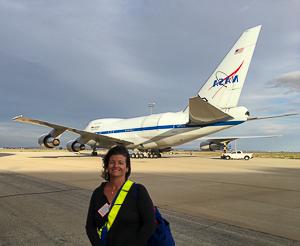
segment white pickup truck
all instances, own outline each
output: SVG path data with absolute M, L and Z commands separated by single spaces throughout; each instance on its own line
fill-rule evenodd
M 241 159 L 248 160 L 252 158 L 253 158 L 253 153 L 245 153 L 241 151 L 235 151 L 233 152 L 227 153 L 223 153 L 221 156 L 222 159 L 227 159 L 225 160 L 234 159 Z

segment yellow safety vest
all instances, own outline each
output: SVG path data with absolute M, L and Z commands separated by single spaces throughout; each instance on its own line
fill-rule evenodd
M 106 227 L 107 231 L 108 232 L 114 222 L 123 203 L 130 189 L 134 182 L 130 180 L 127 180 L 122 187 L 108 215 L 108 220 L 101 228 L 97 228 L 97 231 L 100 238 L 101 239 L 103 229 Z

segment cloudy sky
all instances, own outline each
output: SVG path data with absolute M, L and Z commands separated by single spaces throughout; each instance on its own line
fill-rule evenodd
M 201 1 L 142 1 L 138 0 L 104 1 L 84 1 L 0 0 L 0 84 L 0 146 L 37 146 L 37 137 L 49 130 L 42 127 L 26 125 L 10 121 L 12 117 L 22 114 L 26 116 L 83 129 L 90 119 L 110 117 L 131 117 L 149 114 L 148 102 L 156 102 L 154 113 L 182 110 L 187 104 L 188 98 L 195 94 L 237 39 L 243 30 L 260 24 L 263 26 L 240 100 L 240 104 L 248 108 L 252 116 L 261 116 L 300 111 L 300 1 L 295 0 L 261 1 L 217 1 L 213 0 Z M 241 140 L 237 144 L 244 149 L 248 149 L 300 151 L 300 116 L 295 117 L 249 122 L 218 134 L 223 136 L 234 135 L 250 135 L 281 134 L 277 139 Z M 199 145 L 199 140 L 185 146 L 191 147 Z M 71 139 L 73 135 L 68 134 L 64 139 Z

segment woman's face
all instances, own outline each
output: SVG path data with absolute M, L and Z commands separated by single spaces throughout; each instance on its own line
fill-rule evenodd
M 108 168 L 108 172 L 111 178 L 112 177 L 117 177 L 124 176 L 124 179 L 127 171 L 126 162 L 126 157 L 120 154 L 116 155 L 112 155 L 109 160 Z

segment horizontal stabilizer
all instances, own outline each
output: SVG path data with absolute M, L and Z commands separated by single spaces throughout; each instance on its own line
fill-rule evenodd
M 237 136 L 217 137 L 207 137 L 201 138 L 201 140 L 205 140 L 200 143 L 200 149 L 204 151 L 214 151 L 221 150 L 225 151 L 227 150 L 227 146 L 229 143 L 238 139 L 248 139 L 267 138 L 279 137 L 282 135 L 261 135 L 259 136 Z
M 199 125 L 203 124 L 212 123 L 220 121 L 232 119 L 232 117 L 221 110 L 212 105 L 204 100 L 198 96 L 189 99 L 189 124 L 195 125 Z
M 201 140 L 205 140 L 214 143 L 225 143 L 233 141 L 239 139 L 251 139 L 264 138 L 268 138 L 279 137 L 282 135 L 261 135 L 257 136 L 233 136 L 217 137 L 213 137 L 201 138 Z
M 277 118 L 290 116 L 299 115 L 299 113 L 288 113 L 290 114 L 285 114 L 272 116 L 260 117 L 250 117 L 247 119 L 248 121 L 251 120 L 259 120 L 266 119 Z

